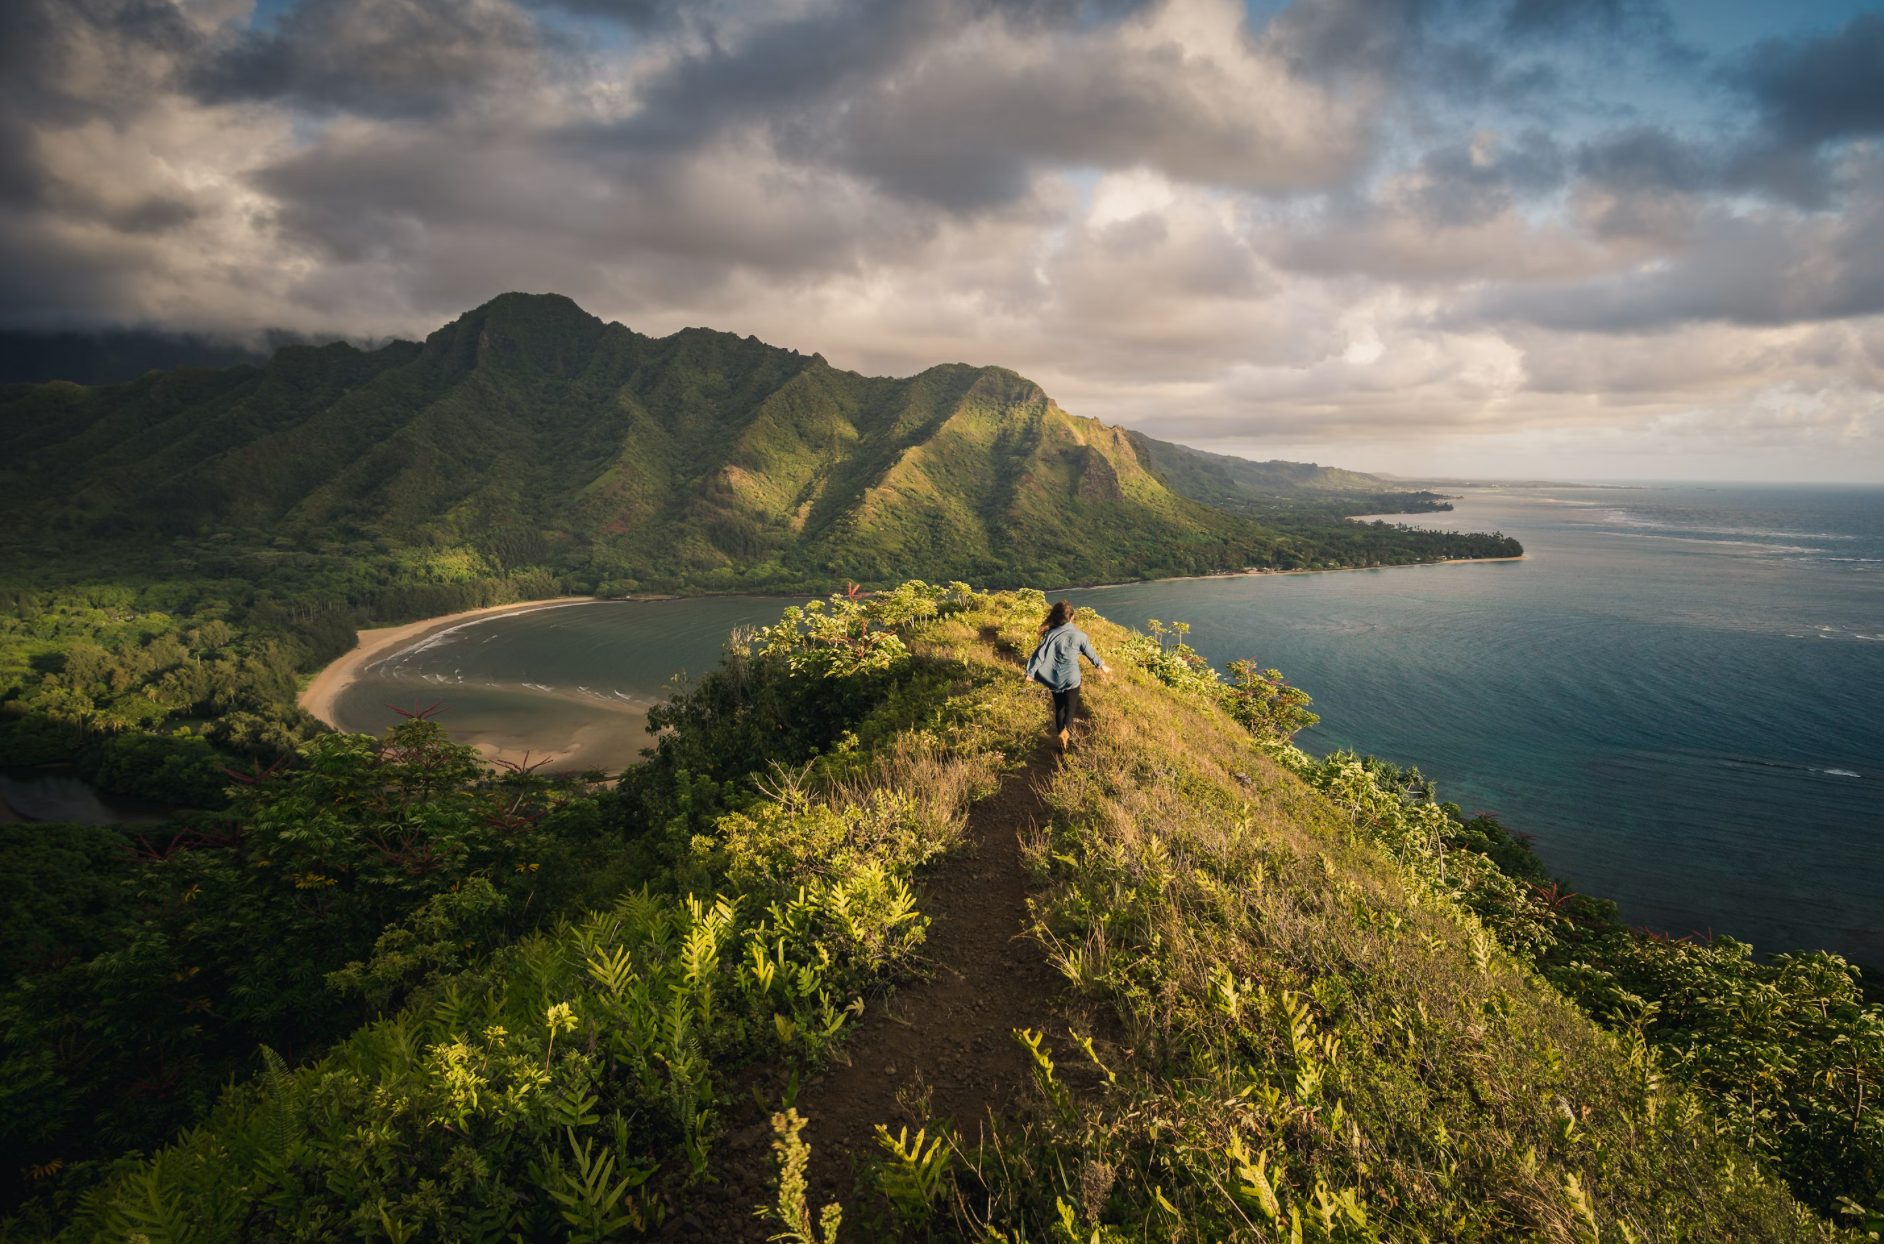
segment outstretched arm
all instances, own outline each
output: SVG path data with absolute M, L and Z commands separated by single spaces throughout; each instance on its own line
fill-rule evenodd
M 1084 655 L 1095 668 L 1103 673 L 1107 668 L 1104 662 L 1100 659 L 1090 644 L 1089 639 L 1082 637 L 1079 648 L 1080 654 Z

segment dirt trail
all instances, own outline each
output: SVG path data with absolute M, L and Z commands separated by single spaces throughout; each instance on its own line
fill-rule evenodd
M 873 1007 L 843 1047 L 840 1061 L 804 1085 L 795 1104 L 810 1123 L 803 1135 L 813 1149 L 810 1177 L 812 1210 L 835 1198 L 849 1202 L 863 1160 L 878 1153 L 875 1125 L 915 1128 L 950 1119 L 958 1136 L 971 1146 L 1030 1080 L 1030 1060 L 1010 1034 L 1019 1027 L 1064 1034 L 1066 1023 L 1056 1004 L 1065 983 L 1034 942 L 1020 936 L 1026 921 L 1027 876 L 1021 858 L 1020 837 L 1048 820 L 1037 789 L 1047 781 L 1057 759 L 1045 749 L 969 812 L 964 849 L 928 883 L 921 909 L 932 918 L 926 946 L 931 978 L 901 988 L 886 1005 Z M 674 1235 L 705 1240 L 762 1240 L 778 1229 L 750 1218 L 752 1205 L 766 1195 L 759 1184 L 774 1174 L 767 1130 L 756 1124 L 731 1137 L 730 1186 L 716 1204 L 696 1204 Z
M 1030 1078 L 1030 1060 L 1011 1035 L 1016 1027 L 1055 1031 L 1055 1000 L 1065 983 L 1034 942 L 1021 936 L 1027 917 L 1025 876 L 1019 838 L 1047 820 L 1047 812 L 1036 788 L 1047 780 L 1053 762 L 1043 755 L 970 810 L 964 855 L 930 884 L 925 909 L 932 917 L 927 946 L 934 969 L 929 980 L 897 992 L 886 1008 L 875 1008 L 844 1048 L 851 1064 L 835 1066 L 800 1095 L 799 1109 L 811 1122 L 804 1135 L 813 1147 L 812 1184 L 828 1192 L 847 1192 L 853 1159 L 878 1152 L 875 1125 L 920 1127 L 932 1120 L 952 1119 L 958 1135 L 969 1144 Z

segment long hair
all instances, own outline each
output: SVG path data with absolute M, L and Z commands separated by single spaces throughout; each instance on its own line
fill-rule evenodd
M 1061 600 L 1052 606 L 1044 621 L 1039 626 L 1038 633 L 1043 636 L 1050 631 L 1071 621 L 1075 611 L 1069 601 Z

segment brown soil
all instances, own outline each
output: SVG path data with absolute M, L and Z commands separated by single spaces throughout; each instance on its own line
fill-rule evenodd
M 849 1204 L 870 1159 L 879 1153 L 875 1126 L 913 1130 L 946 1120 L 963 1143 L 971 1146 L 985 1134 L 991 1117 L 1005 1114 L 1030 1082 L 1031 1060 L 1012 1035 L 1016 1028 L 1053 1033 L 1062 1049 L 1068 1021 L 1055 1004 L 1065 982 L 1034 941 L 1021 936 L 1027 920 L 1027 880 L 1020 840 L 1048 818 L 1038 791 L 1057 759 L 1044 747 L 1024 771 L 1009 776 L 996 793 L 972 806 L 963 851 L 930 880 L 921 909 L 932 918 L 927 941 L 928 979 L 903 987 L 883 1005 L 873 1007 L 839 1053 L 840 1061 L 804 1085 L 795 1106 L 810 1122 L 803 1135 L 812 1147 L 809 1202 L 813 1213 L 834 1198 Z M 776 1174 L 767 1125 L 755 1117 L 729 1138 L 726 1163 L 714 1163 L 723 1186 L 699 1200 L 668 1227 L 674 1238 L 763 1241 L 779 1228 L 752 1217 L 753 1207 L 769 1198 Z

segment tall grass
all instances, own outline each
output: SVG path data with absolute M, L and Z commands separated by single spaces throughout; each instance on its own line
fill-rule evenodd
M 1820 1238 L 1830 1230 L 1735 1146 L 1699 1099 L 1668 1086 L 1640 1035 L 1607 1033 L 1520 960 L 1438 883 L 1402 864 L 1335 802 L 1274 762 L 1210 695 L 1175 695 L 1152 670 L 1128 669 L 1088 698 L 1090 727 L 1046 790 L 1054 821 L 1031 852 L 1043 886 L 1036 932 L 1076 991 L 1110 1003 L 1123 1029 L 1114 1041 L 1084 1046 L 1081 1032 L 1062 1035 L 1059 1069 L 1033 1033 L 1041 1092 L 1033 1121 L 969 1160 L 985 1191 L 959 1202 L 959 1229 L 1013 1240 L 1312 1239 L 1766 1240 Z M 1089 626 L 1101 647 L 1126 648 L 1126 633 L 1095 619 Z M 1083 1089 L 1067 1076 L 1083 1063 Z
M 1833 1239 L 1837 1235 L 1743 1150 L 1717 1111 L 1668 1080 L 1640 1025 L 1603 1029 L 1510 947 L 1509 930 L 1467 906 L 1461 885 L 1496 868 L 1481 854 L 1444 850 L 1440 812 L 1413 807 L 1346 762 L 1309 769 L 1238 722 L 1286 733 L 1301 705 L 1264 671 L 1227 688 L 1166 648 L 1093 617 L 1084 622 L 1116 670 L 1092 695 L 1077 746 L 1043 782 L 1050 818 L 1022 843 L 1037 882 L 1032 929 L 1093 1024 L 1015 1034 L 1033 1067 L 1035 1091 L 984 1146 L 962 1146 L 947 1121 L 882 1139 L 883 1165 L 846 1206 L 807 1204 L 799 1117 L 776 1116 L 781 1179 L 771 1212 L 787 1238 L 824 1242 L 862 1228 L 883 1238 L 1108 1244 L 1124 1241 L 1549 1241 L 1555 1244 Z M 127 1156 L 62 1237 L 155 1243 L 252 1239 L 598 1240 L 649 1235 L 717 1176 L 730 1077 L 754 1063 L 806 1068 L 830 1053 L 870 993 L 895 987 L 923 942 L 920 876 L 961 844 L 966 809 L 1029 755 L 1045 709 L 1014 675 L 1044 604 L 1038 593 L 956 593 L 943 609 L 896 624 L 896 644 L 864 643 L 858 603 L 833 602 L 837 656 L 798 664 L 749 640 L 727 677 L 672 713 L 676 757 L 747 757 L 743 775 L 650 765 L 634 795 L 660 814 L 639 831 L 668 856 L 667 891 L 633 890 L 443 979 L 307 1067 L 268 1058 L 262 1076 L 233 1087 L 206 1123 L 155 1154 Z M 827 712 L 768 763 L 753 705 L 804 705 Z

